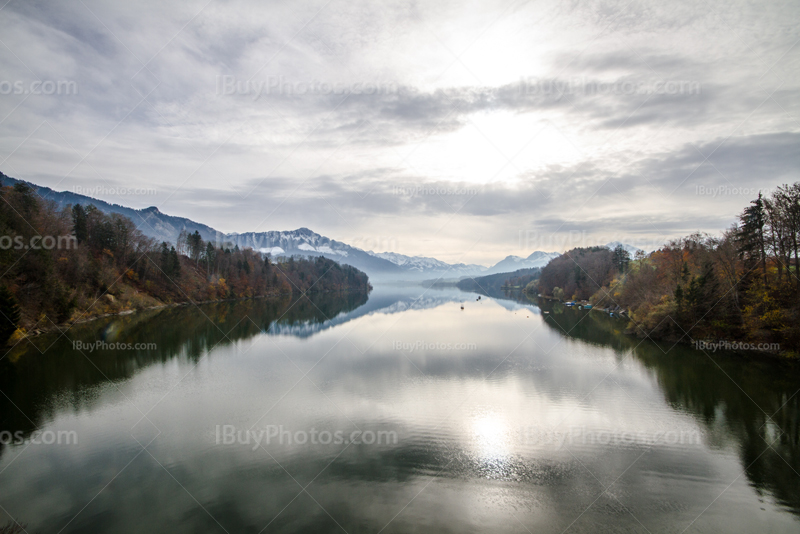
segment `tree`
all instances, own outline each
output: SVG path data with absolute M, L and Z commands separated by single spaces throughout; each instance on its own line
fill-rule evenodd
M 764 286 L 768 286 L 766 263 L 766 247 L 765 232 L 766 218 L 762 194 L 759 192 L 758 199 L 751 201 L 751 206 L 746 208 L 740 216 L 741 225 L 738 234 L 739 250 L 749 270 L 755 269 L 759 264 L 762 271 Z
M 14 185 L 13 189 L 19 196 L 23 214 L 26 219 L 29 219 L 32 215 L 38 211 L 39 205 L 33 189 L 24 183 L 19 182 Z
M 685 293 L 684 300 L 689 314 L 690 324 L 685 325 L 690 328 L 694 326 L 698 320 L 703 319 L 710 321 L 713 317 L 712 313 L 716 311 L 717 298 L 719 286 L 712 262 L 708 262 L 704 265 L 700 275 L 692 278 Z M 678 294 L 676 289 L 676 302 L 678 299 Z
M 793 252 L 794 260 L 794 276 L 798 291 L 800 291 L 800 258 L 798 258 L 798 252 L 800 248 L 800 183 L 796 183 L 791 186 L 787 185 L 780 186 L 774 195 L 775 201 L 780 205 L 784 223 L 788 249 Z M 791 276 L 791 262 L 787 260 L 787 271 Z M 787 259 L 790 257 L 787 252 Z
M 182 228 L 176 241 L 176 249 L 179 254 L 185 255 L 189 255 L 188 246 L 188 234 L 185 227 Z
M 107 214 L 92 205 L 77 205 L 60 208 L 53 202 L 43 201 L 29 187 L 0 187 L 0 235 L 7 236 L 11 244 L 29 242 L 35 235 L 44 240 L 49 236 L 69 237 L 69 243 L 81 242 L 78 247 L 44 246 L 34 249 L 0 246 L 0 266 L 7 289 L 1 296 L 0 310 L 8 318 L 0 321 L 0 332 L 4 341 L 18 328 L 31 328 L 45 318 L 57 324 L 69 320 L 74 308 L 88 309 L 87 315 L 141 307 L 153 301 L 172 302 L 180 300 L 202 301 L 227 296 L 234 298 L 292 292 L 369 289 L 367 275 L 350 267 L 344 268 L 331 260 L 296 258 L 291 261 L 297 268 L 288 275 L 282 271 L 283 265 L 274 267 L 257 252 L 228 243 L 224 252 L 210 243 L 203 242 L 199 232 L 182 233 L 181 242 L 191 243 L 191 259 L 181 255 L 169 242 L 156 242 L 142 233 L 131 220 L 117 214 Z M 105 293 L 114 299 L 103 299 L 103 306 L 92 306 Z M 215 284 L 206 282 L 216 277 Z M 26 211 L 35 215 L 26 218 Z
M 575 248 L 550 261 L 542 270 L 540 277 L 540 290 L 543 295 L 554 295 L 554 288 L 558 287 L 563 290 L 565 296 L 580 299 L 588 298 L 614 278 L 617 271 L 613 262 L 614 253 L 605 247 L 591 247 L 587 248 Z
M 206 269 L 209 276 L 211 276 L 212 270 L 212 264 L 214 264 L 216 259 L 216 250 L 213 244 L 209 241 L 206 246 L 205 257 L 207 266 Z
M 170 247 L 166 242 L 162 242 L 159 252 L 160 256 L 160 268 L 165 278 L 166 278 L 174 283 L 181 276 L 181 268 L 178 254 L 174 246 Z
M 178 279 L 181 274 L 181 269 L 179 257 L 175 248 L 171 246 L 169 254 L 169 266 L 171 273 L 171 277 L 174 279 Z
M 620 273 L 624 273 L 627 269 L 630 262 L 631 261 L 629 252 L 621 245 L 617 245 L 613 252 L 613 263 L 616 268 Z
M 160 268 L 164 276 L 169 279 L 171 278 L 171 269 L 169 253 L 169 246 L 165 241 L 160 244 Z
M 6 286 L 0 286 L 0 344 L 4 345 L 15 331 L 20 320 L 20 311 L 16 300 Z
M 724 290 L 732 299 L 732 303 L 737 312 L 741 312 L 739 289 L 739 254 L 737 249 L 736 236 L 738 230 L 735 225 L 733 227 L 725 231 L 721 238 L 716 238 L 711 241 L 714 249 L 713 257 L 720 280 Z
M 73 231 L 78 243 L 82 243 L 86 242 L 88 234 L 87 219 L 86 212 L 82 205 L 78 204 L 72 207 Z
M 189 234 L 187 238 L 187 243 L 189 250 L 191 258 L 195 260 L 196 264 L 199 265 L 199 260 L 202 253 L 204 249 L 204 243 L 202 238 L 197 229 L 193 234 Z

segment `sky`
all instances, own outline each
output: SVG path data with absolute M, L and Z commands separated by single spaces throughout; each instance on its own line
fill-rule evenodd
M 719 234 L 758 193 L 800 178 L 800 2 L 485 1 L 367 2 L 348 0 L 245 2 L 241 1 L 129 2 L 9 0 L 0 10 L 0 171 L 10 176 L 136 208 L 157 206 L 162 212 L 202 222 L 226 233 L 306 228 L 363 249 L 436 257 L 442 261 L 491 264 L 504 257 L 621 241 L 650 251 L 669 239 L 697 231 Z

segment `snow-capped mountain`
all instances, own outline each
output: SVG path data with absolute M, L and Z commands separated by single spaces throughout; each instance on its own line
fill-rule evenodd
M 377 253 L 363 250 L 318 234 L 305 227 L 290 231 L 277 231 L 224 234 L 207 225 L 184 218 L 164 214 L 156 207 L 134 209 L 66 191 L 58 192 L 49 188 L 26 182 L 44 198 L 52 200 L 62 207 L 72 204 L 93 205 L 105 213 L 119 213 L 131 219 L 144 234 L 160 242 L 175 243 L 181 231 L 199 232 L 203 239 L 221 246 L 237 245 L 241 248 L 248 247 L 274 257 L 285 256 L 321 256 L 351 265 L 365 272 L 373 280 L 421 281 L 439 278 L 451 280 L 470 276 L 485 275 L 516 271 L 520 269 L 544 266 L 560 253 L 537 251 L 526 257 L 510 255 L 489 268 L 474 264 L 450 264 L 431 257 L 411 256 L 390 252 Z M 0 181 L 5 185 L 13 185 L 20 181 L 0 173 Z M 621 244 L 632 256 L 640 249 L 631 245 Z M 605 245 L 612 249 L 622 243 L 612 242 Z
M 231 242 L 242 248 L 248 247 L 260 252 L 270 254 L 274 256 L 289 255 L 288 251 L 300 251 L 304 253 L 319 253 L 336 255 L 343 258 L 348 257 L 354 248 L 316 233 L 307 228 L 300 228 L 292 231 L 278 231 L 258 232 L 236 233 L 224 235 L 223 239 Z
M 559 256 L 561 253 L 551 252 L 535 251 L 527 257 L 523 257 L 512 255 L 508 256 L 485 271 L 485 275 L 507 272 L 512 272 L 523 268 L 544 267 L 551 260 Z
M 376 253 L 372 251 L 368 251 L 369 254 L 389 261 L 399 266 L 409 270 L 425 271 L 441 269 L 447 269 L 450 265 L 434 258 L 418 256 L 413 257 L 393 252 L 388 252 Z
M 458 278 L 464 276 L 469 276 L 482 273 L 486 270 L 485 266 L 474 264 L 466 264 L 462 263 L 454 264 L 450 264 L 434 258 L 419 256 L 409 256 L 397 253 L 389 252 L 376 253 L 368 250 L 368 253 L 376 257 L 382 258 L 395 264 L 411 274 L 416 274 L 425 275 L 421 278 L 428 278 L 440 276 L 450 278 Z
M 370 254 L 360 249 L 318 234 L 307 228 L 301 228 L 293 231 L 281 231 L 253 232 L 221 235 L 218 239 L 222 242 L 237 245 L 241 248 L 248 247 L 260 252 L 268 254 L 274 257 L 287 256 L 321 256 L 351 265 L 365 272 L 372 279 L 397 279 L 405 272 L 399 266 L 392 262 Z

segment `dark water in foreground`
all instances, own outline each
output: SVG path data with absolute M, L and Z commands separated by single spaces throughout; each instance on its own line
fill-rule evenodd
M 787 365 L 698 352 L 621 336 L 621 324 L 605 315 L 542 304 L 548 315 L 531 303 L 435 289 L 378 287 L 371 295 L 328 295 L 297 301 L 254 301 L 148 312 L 75 327 L 64 338 L 42 337 L 32 346 L 10 352 L 0 366 L 0 438 L 20 437 L 0 449 L 0 523 L 13 519 L 28 524 L 27 532 L 520 532 L 800 532 L 800 431 L 798 424 L 800 372 Z M 98 342 L 106 346 L 75 351 L 72 341 Z M 151 343 L 143 349 L 118 349 L 116 343 Z

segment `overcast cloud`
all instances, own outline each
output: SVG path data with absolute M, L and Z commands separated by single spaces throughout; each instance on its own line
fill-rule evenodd
M 548 2 L 536 1 L 436 2 L 249 2 L 231 1 L 106 3 L 89 0 L 50 2 L 11 0 L 0 9 L 0 172 L 59 190 L 70 190 L 138 208 L 156 205 L 165 213 L 188 217 L 227 232 L 287 230 L 305 226 L 331 238 L 368 248 L 474 263 L 492 263 L 505 256 L 623 239 L 648 249 L 669 238 L 698 230 L 717 232 L 728 226 L 757 191 L 800 179 L 800 10 L 799 2 Z M 135 188 L 148 191 L 122 195 L 119 188 Z

